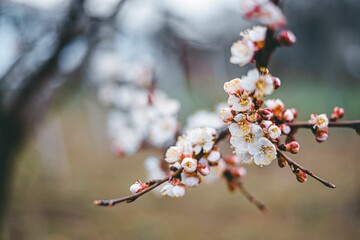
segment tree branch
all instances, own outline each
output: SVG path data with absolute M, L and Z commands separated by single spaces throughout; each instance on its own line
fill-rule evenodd
M 247 188 L 242 181 L 238 180 L 237 183 L 238 186 L 241 193 L 253 204 L 263 213 L 269 212 L 268 211 L 268 209 L 265 204 L 264 204 L 253 195 Z
M 324 185 L 330 188 L 336 188 L 336 186 L 328 181 L 323 179 L 318 176 L 313 172 L 312 171 L 305 168 L 294 161 L 289 157 L 282 152 L 283 151 L 277 150 L 277 153 L 285 159 L 289 165 L 291 168 L 291 166 L 297 168 L 301 170 L 307 174 L 323 184 Z
M 149 192 L 166 182 L 177 176 L 182 172 L 183 168 L 181 168 L 176 171 L 161 179 L 148 181 L 151 185 L 149 187 L 138 193 L 127 196 L 120 198 L 108 200 L 96 200 L 95 199 L 94 204 L 100 206 L 113 206 L 115 205 L 123 202 L 130 203 L 136 200 L 136 199 Z
M 345 121 L 329 122 L 328 127 L 347 128 L 351 128 L 355 130 L 359 135 L 360 133 L 360 120 L 355 120 L 351 121 Z M 313 129 L 313 125 L 307 122 L 303 121 L 304 122 L 299 122 L 289 123 L 288 125 L 293 129 L 305 128 L 309 129 Z

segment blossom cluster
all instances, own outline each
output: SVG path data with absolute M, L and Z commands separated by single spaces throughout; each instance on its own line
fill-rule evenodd
M 290 130 L 289 123 L 293 122 L 297 115 L 296 109 L 286 109 L 282 101 L 278 99 L 264 101 L 263 97 L 269 95 L 280 86 L 280 80 L 272 76 L 265 68 L 260 71 L 257 69 L 250 69 L 247 74 L 240 79 L 236 78 L 224 84 L 224 89 L 229 96 L 228 101 L 228 107 L 222 109 L 220 113 L 223 121 L 229 124 L 229 130 L 231 134 L 230 143 L 235 150 L 234 152 L 240 159 L 240 161 L 247 164 L 254 163 L 261 166 L 268 165 L 277 158 L 277 148 L 280 143 L 280 136 L 289 134 Z M 290 141 L 285 145 L 287 150 L 296 154 L 299 150 L 299 144 L 295 141 Z M 266 108 L 261 108 L 265 101 Z
M 114 97 L 114 104 L 121 103 L 121 105 L 117 105 L 112 109 L 108 115 L 108 134 L 111 139 L 113 148 L 116 153 L 129 155 L 133 154 L 144 144 L 148 144 L 152 146 L 160 148 L 166 146 L 173 141 L 178 129 L 177 114 L 180 106 L 177 100 L 170 99 L 162 92 L 156 91 L 152 94 L 145 90 L 132 87 L 126 87 L 122 86 Z M 151 102 L 148 101 L 149 97 L 151 97 Z
M 174 176 L 160 191 L 162 195 L 172 197 L 181 197 L 185 195 L 185 189 L 195 187 L 200 184 L 203 178 L 211 181 L 221 175 L 226 171 L 230 171 L 232 175 L 238 178 L 243 177 L 246 173 L 245 169 L 239 166 L 240 162 L 236 156 L 232 156 L 224 158 L 221 155 L 218 146 L 215 145 L 216 131 L 214 128 L 205 127 L 203 128 L 194 128 L 187 131 L 184 135 L 179 137 L 175 145 L 166 150 L 165 161 L 168 165 L 168 169 L 173 173 L 180 170 L 179 174 Z M 153 158 L 150 163 L 148 159 L 146 165 L 152 177 L 154 171 L 161 173 L 161 170 L 166 171 L 160 166 L 160 162 Z M 138 193 L 149 187 L 149 183 L 142 183 L 138 180 L 130 188 L 130 190 L 133 194 Z
M 153 76 L 149 72 L 147 66 L 136 65 L 132 68 L 128 67 L 127 75 L 111 73 L 112 78 L 108 78 L 100 83 L 98 94 L 100 101 L 105 105 L 109 107 L 107 122 L 108 133 L 114 152 L 121 155 L 131 155 L 137 152 L 142 146 L 147 145 L 158 148 L 166 147 L 174 141 L 179 128 L 177 117 L 178 112 L 180 108 L 180 104 L 177 100 L 169 98 L 164 92 L 158 89 L 154 88 Z

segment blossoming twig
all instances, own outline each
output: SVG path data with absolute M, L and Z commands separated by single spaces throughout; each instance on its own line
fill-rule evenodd
M 321 178 L 315 174 L 311 171 L 305 168 L 294 161 L 289 157 L 279 150 L 277 150 L 278 155 L 282 156 L 287 162 L 291 168 L 299 169 L 303 171 L 305 173 L 317 180 L 326 186 L 330 188 L 336 188 L 336 186 L 328 181 Z
M 156 188 L 162 184 L 168 181 L 182 172 L 183 168 L 181 168 L 174 172 L 163 178 L 158 180 L 150 180 L 149 182 L 150 186 L 142 191 L 138 193 L 127 196 L 120 198 L 108 200 L 96 200 L 95 199 L 94 204 L 100 206 L 113 206 L 119 203 L 126 202 L 126 203 L 130 203 L 134 201 L 138 198 Z
M 360 134 L 360 120 L 354 120 L 352 121 L 347 121 L 331 122 L 331 120 L 328 124 L 328 127 L 339 127 L 350 128 L 354 129 L 357 133 L 358 134 Z M 302 122 L 294 122 L 289 124 L 289 126 L 293 129 L 305 128 L 312 129 L 313 127 L 313 125 L 308 122 L 304 122 L 306 121 Z
M 126 202 L 126 203 L 130 203 L 134 201 L 138 198 L 156 188 L 164 183 L 181 174 L 183 170 L 183 168 L 181 168 L 161 179 L 148 181 L 147 183 L 150 187 L 145 188 L 141 191 L 137 193 L 127 196 L 121 198 L 106 200 L 96 200 L 95 199 L 94 204 L 100 206 L 113 206 L 119 203 Z M 227 126 L 223 128 L 220 128 L 217 132 L 217 136 L 215 140 L 215 144 L 222 140 L 229 134 Z M 198 160 L 204 156 L 204 152 L 200 152 L 196 157 Z

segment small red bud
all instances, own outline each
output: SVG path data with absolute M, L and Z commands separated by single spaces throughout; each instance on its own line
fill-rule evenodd
M 284 30 L 282 31 L 281 31 L 278 37 L 278 41 L 281 46 L 291 46 L 296 42 L 296 38 L 294 34 L 290 31 L 288 30 Z
M 344 109 L 339 107 L 335 107 L 333 110 L 331 117 L 331 120 L 335 121 L 343 117 L 344 115 Z
M 297 154 L 298 153 L 300 148 L 300 144 L 296 141 L 293 141 L 285 145 L 286 151 L 288 151 L 294 154 Z
M 281 80 L 279 78 L 275 77 L 273 77 L 273 81 L 274 89 L 278 89 L 281 85 Z
M 297 118 L 298 113 L 296 109 L 294 108 L 289 109 L 292 111 L 294 118 Z
M 269 120 L 273 117 L 273 113 L 271 109 L 270 108 L 266 108 L 261 110 L 261 115 L 265 120 Z
M 300 169 L 298 169 L 298 168 L 294 170 L 294 174 L 296 175 L 296 179 L 301 183 L 303 183 L 307 181 L 307 174 Z
M 280 168 L 284 168 L 287 164 L 286 159 L 281 156 L 280 156 L 276 159 L 278 160 L 278 164 Z
M 315 137 L 317 142 L 324 142 L 328 137 L 328 127 L 321 129 L 317 129 L 316 132 Z
M 263 105 L 264 101 L 263 99 L 256 99 L 255 105 L 258 107 L 261 107 Z

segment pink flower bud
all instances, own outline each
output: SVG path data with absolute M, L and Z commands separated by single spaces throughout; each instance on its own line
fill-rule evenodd
M 295 176 L 296 174 L 296 179 L 301 183 L 303 183 L 307 181 L 307 174 L 300 169 L 296 169 L 294 172 Z
M 271 121 L 262 121 L 261 124 L 265 129 L 267 129 L 274 123 Z
M 257 99 L 255 103 L 255 104 L 257 107 L 261 107 L 263 105 L 264 101 L 263 99 Z
M 206 165 L 200 164 L 197 165 L 197 170 L 201 175 L 206 176 L 210 173 L 210 167 Z
M 273 81 L 274 89 L 278 89 L 281 85 L 281 80 L 279 78 L 275 77 L 273 77 Z
M 288 122 L 292 122 L 294 120 L 294 116 L 292 111 L 290 110 L 292 109 L 288 109 L 284 112 L 283 116 L 284 120 Z
M 290 31 L 288 30 L 284 30 L 282 31 L 281 31 L 278 37 L 278 41 L 281 46 L 291 46 L 296 42 L 296 38 L 294 34 Z
M 290 126 L 289 126 L 286 124 L 280 124 L 279 127 L 281 129 L 282 133 L 286 135 L 290 133 L 291 129 Z
M 266 108 L 261 110 L 261 115 L 265 120 L 269 120 L 273 117 L 273 113 L 271 109 L 270 108 Z
M 317 129 L 315 137 L 316 139 L 316 141 L 320 142 L 324 142 L 328 137 L 328 127 L 321 129 Z
M 296 109 L 294 108 L 289 109 L 292 111 L 294 118 L 297 118 L 298 113 Z
M 294 154 L 297 154 L 299 152 L 300 146 L 298 142 L 297 141 L 293 141 L 285 145 L 286 151 L 288 151 Z
M 333 110 L 331 117 L 332 118 L 330 119 L 335 121 L 343 117 L 344 115 L 344 109 L 339 107 L 335 107 Z

